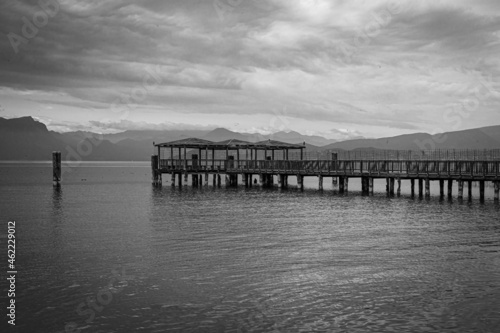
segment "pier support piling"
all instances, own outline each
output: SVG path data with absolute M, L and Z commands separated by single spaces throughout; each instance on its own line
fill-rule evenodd
M 463 193 L 464 181 L 462 180 L 458 180 L 458 199 L 463 199 Z
M 427 177 L 425 180 L 425 194 L 426 198 L 429 198 L 430 196 L 430 181 Z
M 412 179 L 410 180 L 411 184 L 411 197 L 414 197 L 415 195 L 415 179 Z
M 484 180 L 480 180 L 479 183 L 480 199 L 481 202 L 484 201 L 485 197 L 485 182 Z
M 344 177 L 344 190 L 347 194 L 348 190 L 349 179 L 348 177 Z
M 418 181 L 419 192 L 419 196 L 420 198 L 423 197 L 423 179 L 419 178 Z
M 175 173 L 173 171 L 171 174 L 171 186 L 175 186 L 175 181 L 176 181 L 175 177 Z
M 401 194 L 401 179 L 399 178 L 397 178 L 397 184 L 398 182 L 397 191 L 397 196 L 399 197 Z
M 374 178 L 369 178 L 369 193 L 373 195 L 374 191 Z
M 443 198 L 444 196 L 444 180 L 442 179 L 439 180 L 440 194 L 440 198 Z
M 318 187 L 321 192 L 323 189 L 323 177 L 324 176 L 320 175 L 318 177 Z
M 451 199 L 452 197 L 453 181 L 452 179 L 448 179 L 448 198 Z
M 494 201 L 498 202 L 499 200 L 500 185 L 500 181 L 494 181 Z
M 221 187 L 221 175 L 219 174 L 217 174 L 217 186 L 220 187 Z
M 53 172 L 53 186 L 58 187 L 60 186 L 60 182 L 62 181 L 61 174 L 61 152 L 57 151 L 52 152 Z M 154 183 L 154 170 L 155 170 L 154 166 L 158 164 L 154 164 L 153 159 L 154 156 L 152 156 L 153 180 Z M 157 159 L 156 162 L 157 163 Z
M 332 177 L 332 186 L 334 189 L 337 185 L 338 184 L 337 177 Z
M 304 189 L 303 183 L 304 179 L 304 176 L 300 175 L 297 175 L 297 184 L 299 189 L 302 190 Z
M 470 180 L 468 182 L 468 199 L 471 200 L 472 198 L 472 192 L 473 182 L 474 181 Z
M 205 184 L 204 182 L 205 187 L 208 187 L 209 183 L 209 174 L 207 173 L 205 173 Z
M 341 176 L 339 177 L 338 177 L 339 193 L 344 193 L 345 191 L 345 177 Z

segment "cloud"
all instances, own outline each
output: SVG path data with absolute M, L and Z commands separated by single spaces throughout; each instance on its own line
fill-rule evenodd
M 207 124 L 215 117 L 224 125 L 243 122 L 250 117 L 254 120 L 247 128 L 267 128 L 276 110 L 285 110 L 295 130 L 306 132 L 305 119 L 319 134 L 327 127 L 346 126 L 353 132 L 361 128 L 374 131 L 367 136 L 399 134 L 403 131 L 433 131 L 438 124 L 445 130 L 456 129 L 442 117 L 447 107 L 473 95 L 479 78 L 491 78 L 493 88 L 489 97 L 482 100 L 468 126 L 481 126 L 500 122 L 498 88 L 500 63 L 496 56 L 500 50 L 500 6 L 497 1 L 433 0 L 416 2 L 299 0 L 209 1 L 192 0 L 152 1 L 92 1 L 58 0 L 59 11 L 39 28 L 35 36 L 20 44 L 16 53 L 8 37 L 11 32 L 23 37 L 23 26 L 42 10 L 36 1 L 7 1 L 0 12 L 4 34 L 0 41 L 0 87 L 12 101 L 3 106 L 10 113 L 39 115 L 67 121 L 76 116 L 86 122 L 107 119 L 133 127 L 135 123 L 153 124 L 155 119 L 162 123 L 175 116 L 181 123 L 188 124 L 190 115 Z M 128 120 L 111 110 L 117 99 L 132 112 Z M 139 99 L 130 98 L 154 78 L 158 82 Z M 28 98 L 33 110 L 20 109 L 28 100 L 21 92 L 36 92 Z M 70 116 L 61 112 L 66 105 L 70 111 Z

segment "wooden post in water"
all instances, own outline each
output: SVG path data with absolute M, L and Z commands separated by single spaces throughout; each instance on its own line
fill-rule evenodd
M 225 185 L 226 187 L 230 186 L 230 178 L 229 174 L 226 173 L 225 176 Z
M 151 158 L 151 163 L 152 179 L 152 183 L 155 185 L 159 184 L 158 183 L 158 172 L 157 168 L 158 162 L 158 156 L 156 155 L 152 155 Z
M 284 175 L 283 181 L 284 179 L 284 184 L 285 188 L 288 188 L 288 175 Z
M 369 181 L 369 190 L 370 194 L 372 194 L 373 196 L 374 192 L 374 178 L 371 178 L 370 176 Z
M 348 177 L 344 177 L 345 186 L 344 187 L 344 191 L 347 192 L 348 192 L 349 177 L 348 179 Z
M 323 177 L 324 176 L 320 175 L 318 177 L 318 187 L 321 192 L 323 189 Z
M 337 177 L 332 177 L 332 186 L 335 188 L 336 187 L 338 183 L 337 181 Z
M 193 187 L 197 187 L 198 185 L 198 175 L 196 174 L 192 174 L 192 185 Z
M 397 195 L 400 196 L 401 194 L 401 179 L 399 178 L 397 178 L 398 187 L 397 188 Z
M 259 184 L 257 184 L 261 187 L 263 187 L 264 183 L 264 176 L 263 174 L 259 174 Z
M 411 184 L 411 196 L 414 197 L 415 195 L 415 179 L 412 179 L 410 180 Z
M 440 192 L 440 198 L 443 198 L 444 196 L 444 180 L 442 179 L 439 180 Z
M 178 175 L 178 183 L 179 187 L 182 187 L 182 175 L 180 172 Z
M 386 178 L 386 192 L 388 196 L 390 193 L 390 178 Z
M 448 198 L 450 198 L 451 200 L 452 196 L 453 182 L 453 180 L 452 179 L 448 179 Z
M 53 151 L 52 155 L 53 169 L 53 186 L 59 187 L 62 180 L 61 177 L 61 152 L 57 151 Z
M 480 187 L 479 191 L 480 189 L 480 201 L 484 201 L 485 197 L 485 182 L 484 180 L 480 180 L 479 183 Z
M 395 183 L 395 179 L 393 178 L 389 178 L 390 184 L 390 195 L 393 196 L 395 192 L 394 189 Z
M 462 180 L 458 180 L 458 199 L 463 199 L 463 189 L 464 181 Z
M 208 187 L 209 179 L 209 175 L 207 171 L 205 174 L 205 181 L 204 185 L 207 187 Z
M 498 203 L 499 199 L 500 181 L 495 181 L 493 182 L 494 184 L 494 201 L 497 201 Z
M 420 198 L 423 197 L 423 179 L 419 178 L 418 180 L 419 192 L 419 196 Z
M 217 186 L 220 187 L 221 187 L 221 175 L 219 174 L 217 174 Z
M 171 174 L 171 186 L 175 186 L 175 174 L 173 171 Z
M 471 200 L 472 198 L 472 192 L 473 182 L 474 181 L 470 180 L 468 182 L 468 199 Z
M 430 196 L 430 182 L 429 178 L 426 178 L 425 181 L 425 195 L 428 199 Z

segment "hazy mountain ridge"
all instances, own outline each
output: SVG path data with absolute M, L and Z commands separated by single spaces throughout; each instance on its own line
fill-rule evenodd
M 500 125 L 433 135 L 425 133 L 416 133 L 377 139 L 357 139 L 338 142 L 317 136 L 311 136 L 303 135 L 297 132 L 279 132 L 267 135 L 234 132 L 223 128 L 219 128 L 212 131 L 203 130 L 141 131 L 127 131 L 119 133 L 102 135 L 83 131 L 60 133 L 49 131 L 45 124 L 37 121 L 31 117 L 22 117 L 11 119 L 0 118 L 0 160 L 50 160 L 52 151 L 57 150 L 61 151 L 65 160 L 76 160 L 147 161 L 154 152 L 153 142 L 159 143 L 182 139 L 188 137 L 197 137 L 213 141 L 220 141 L 232 138 L 253 142 L 270 139 L 292 143 L 301 143 L 306 142 L 306 152 L 314 152 L 326 150 L 392 149 L 411 150 L 434 149 L 500 149 Z

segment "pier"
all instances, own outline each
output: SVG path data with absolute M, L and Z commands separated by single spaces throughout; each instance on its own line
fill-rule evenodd
M 318 181 L 318 189 L 322 191 L 325 178 L 330 179 L 341 194 L 348 191 L 349 182 L 353 179 L 358 179 L 361 183 L 362 194 L 367 195 L 374 193 L 374 179 L 386 179 L 385 191 L 390 195 L 401 194 L 401 181 L 410 181 L 412 196 L 416 195 L 430 197 L 431 182 L 438 182 L 441 196 L 453 197 L 453 181 L 458 183 L 457 198 L 464 198 L 464 184 L 467 183 L 468 193 L 470 198 L 473 181 L 479 183 L 480 200 L 484 201 L 485 182 L 492 182 L 494 187 L 494 200 L 499 201 L 500 173 L 500 159 L 497 151 L 454 151 L 375 151 L 371 154 L 352 152 L 328 152 L 330 159 L 325 158 L 325 154 L 318 154 L 315 160 L 305 153 L 305 144 L 292 144 L 271 140 L 253 143 L 234 139 L 220 142 L 214 142 L 193 138 L 163 143 L 154 144 L 157 154 L 152 156 L 151 160 L 153 185 L 162 185 L 162 175 L 171 175 L 171 186 L 182 186 L 183 182 L 187 183 L 190 176 L 192 186 L 208 186 L 211 178 L 213 186 L 221 186 L 221 178 L 224 177 L 226 186 L 238 186 L 238 175 L 242 180 L 242 185 L 249 187 L 256 186 L 274 186 L 275 178 L 279 187 L 284 188 L 288 187 L 288 177 L 296 177 L 298 188 L 303 189 L 304 177 L 315 177 Z

